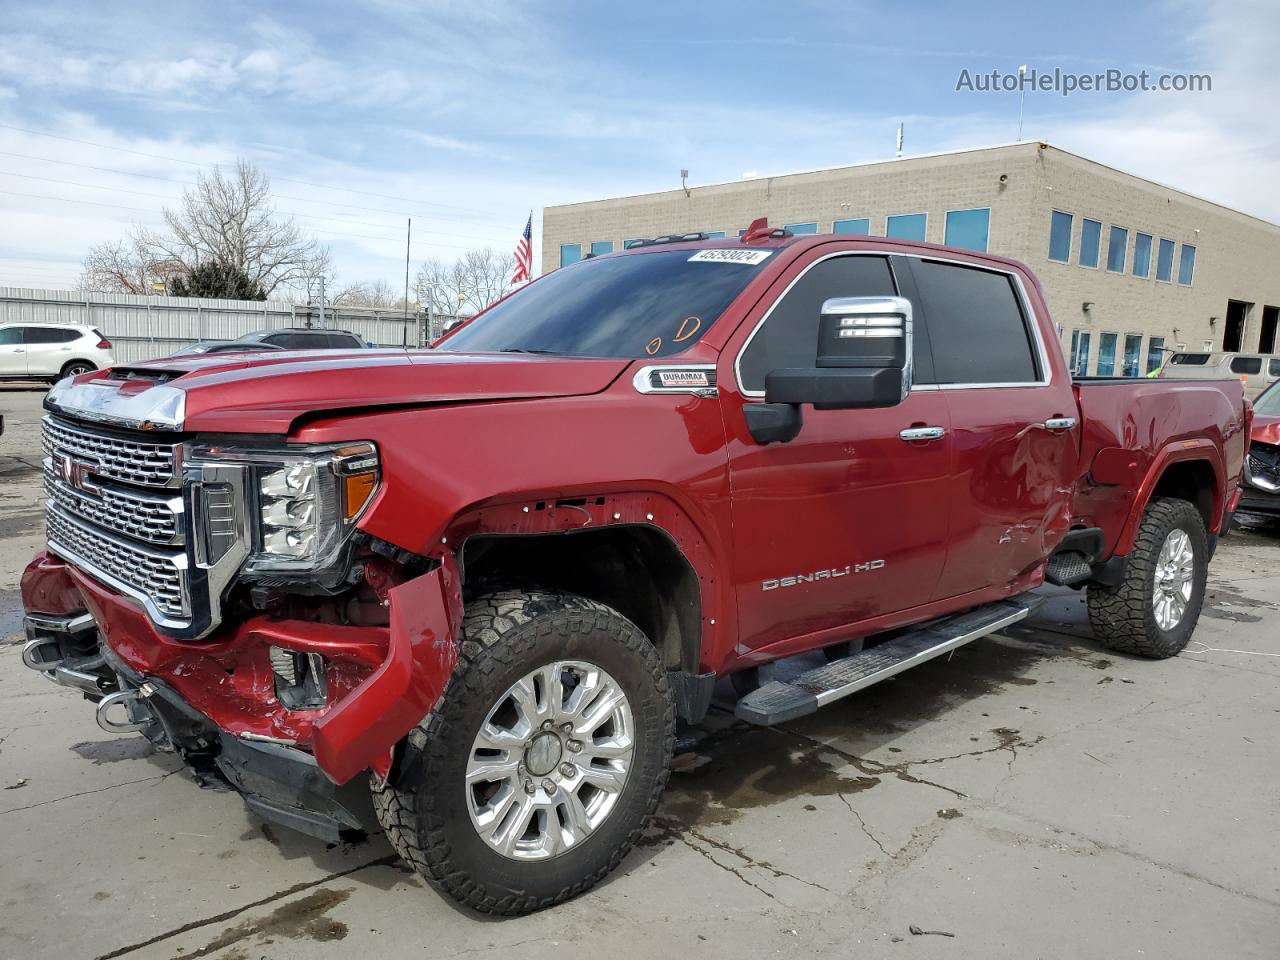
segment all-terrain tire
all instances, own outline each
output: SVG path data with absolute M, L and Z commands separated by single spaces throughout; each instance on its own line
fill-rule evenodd
M 1091 585 L 1087 592 L 1087 606 L 1093 632 L 1103 646 L 1115 651 L 1154 659 L 1174 657 L 1186 646 L 1197 624 L 1203 603 L 1207 578 L 1208 540 L 1202 517 L 1194 505 L 1182 499 L 1159 498 L 1149 504 L 1142 518 L 1123 582 L 1114 587 Z M 1157 563 L 1162 547 L 1171 533 L 1179 528 L 1188 535 L 1193 553 L 1191 595 L 1181 619 L 1169 630 L 1161 629 L 1156 620 L 1153 601 L 1156 584 Z
M 658 652 L 635 625 L 608 606 L 574 595 L 548 592 L 502 591 L 480 597 L 466 605 L 458 664 L 437 705 L 409 735 L 396 774 L 386 786 L 373 785 L 374 807 L 388 838 L 401 857 L 435 887 L 465 906 L 486 913 L 517 916 L 557 904 L 586 891 L 614 870 L 648 826 L 668 781 L 676 721 L 668 679 Z M 471 822 L 465 783 L 466 762 L 481 724 L 511 685 L 542 665 L 565 659 L 586 661 L 603 668 L 623 688 L 632 709 L 635 745 L 630 773 L 611 813 L 590 835 L 551 859 L 524 861 L 509 859 L 487 845 Z

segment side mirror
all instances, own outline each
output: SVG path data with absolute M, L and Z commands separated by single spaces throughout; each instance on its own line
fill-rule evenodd
M 845 409 L 891 407 L 903 402 L 910 391 L 912 372 L 912 311 L 910 301 L 900 297 L 833 298 L 824 302 L 820 316 L 815 367 L 778 369 L 765 375 L 766 403 L 813 404 L 816 409 Z

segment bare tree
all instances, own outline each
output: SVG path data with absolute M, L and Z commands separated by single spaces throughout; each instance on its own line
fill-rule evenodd
M 124 239 L 100 243 L 92 247 L 84 260 L 79 285 L 80 289 L 141 295 L 149 295 L 164 291 L 173 279 L 188 272 L 183 264 L 168 260 L 154 260 L 154 254 L 135 232 Z
M 360 281 L 344 285 L 332 296 L 331 301 L 335 306 L 353 306 L 404 311 L 405 303 L 402 291 L 396 289 L 385 279 L 371 282 Z M 410 303 L 409 308 L 415 312 L 418 305 Z
M 168 230 L 154 231 L 135 226 L 126 240 L 94 246 L 85 262 L 83 280 L 88 288 L 148 294 L 155 279 L 167 281 L 211 262 L 237 269 L 269 296 L 279 288 L 303 289 L 309 279 L 332 272 L 328 249 L 304 234 L 292 218 L 277 213 L 270 201 L 270 180 L 261 170 L 242 158 L 229 173 L 215 167 L 211 173 L 198 173 L 196 187 L 184 191 L 180 207 L 162 211 Z
M 490 248 L 468 251 L 451 265 L 434 258 L 424 262 L 418 271 L 415 287 L 416 298 L 424 305 L 430 304 L 433 313 L 448 315 L 470 315 L 483 310 L 510 291 L 511 285 L 510 279 L 515 269 L 515 257 L 509 254 L 500 254 Z

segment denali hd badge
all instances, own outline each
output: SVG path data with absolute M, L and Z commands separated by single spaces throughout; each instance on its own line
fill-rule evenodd
M 767 592 L 783 587 L 788 587 L 846 576 L 852 573 L 861 573 L 880 569 L 885 566 L 885 560 L 875 560 L 870 562 L 848 565 L 841 568 L 830 568 L 816 571 L 812 573 L 796 575 L 762 581 L 762 590 Z

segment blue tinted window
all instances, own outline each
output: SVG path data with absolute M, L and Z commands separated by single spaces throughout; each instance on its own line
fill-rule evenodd
M 565 266 L 569 264 L 577 262 L 581 259 L 581 248 L 580 244 L 562 244 L 560 247 L 560 266 Z
M 814 222 L 786 224 L 784 228 L 794 234 L 817 234 L 817 224 Z
M 1122 376 L 1134 378 L 1140 376 L 1140 361 L 1142 346 L 1142 336 L 1129 334 L 1125 338 Z
M 1156 277 L 1158 281 L 1171 282 L 1172 274 L 1175 245 L 1173 241 L 1162 238 L 1159 243 L 1157 260 Z
M 922 242 L 926 240 L 927 215 L 923 213 L 892 216 L 888 216 L 886 224 L 886 237 Z
M 1072 224 L 1073 220 L 1072 215 L 1059 211 L 1052 211 L 1048 258 L 1055 261 L 1068 262 L 1070 258 Z
M 1190 286 L 1193 280 L 1196 250 L 1195 246 L 1183 243 L 1181 247 L 1181 252 L 1179 264 L 1178 280 L 1179 284 Z
M 1162 365 L 1164 360 L 1164 345 L 1165 341 L 1163 337 L 1153 337 L 1148 338 L 1148 353 L 1146 367 L 1146 372 L 1149 373 L 1159 369 Z
M 1080 265 L 1094 268 L 1098 267 L 1100 258 L 1100 241 L 1102 223 L 1084 217 L 1082 224 L 1079 258 Z
M 1118 335 L 1114 333 L 1102 333 L 1100 339 L 1096 376 L 1105 377 L 1114 376 Z
M 1113 225 L 1110 231 L 1109 246 L 1107 256 L 1107 270 L 1113 272 L 1124 272 L 1127 255 L 1128 235 L 1127 229 Z M 1098 358 L 1101 364 L 1101 351 Z
M 593 255 L 600 255 L 613 252 L 614 245 L 612 241 L 597 241 L 590 244 L 590 253 Z
M 706 235 L 710 238 L 724 238 L 726 235 L 725 231 L 709 231 Z
M 833 232 L 838 234 L 865 235 L 869 234 L 869 218 L 860 218 L 856 219 L 846 219 L 833 221 Z
M 963 210 L 953 210 L 946 213 L 944 242 L 948 245 L 984 252 L 988 251 L 988 243 L 990 212 L 989 207 Z
M 1071 371 L 1074 376 L 1086 376 L 1088 371 L 1091 335 L 1090 331 L 1073 330 L 1071 344 Z
M 1133 266 L 1133 275 L 1144 278 L 1150 276 L 1150 265 L 1152 245 L 1152 236 L 1142 233 L 1136 233 L 1135 240 Z

